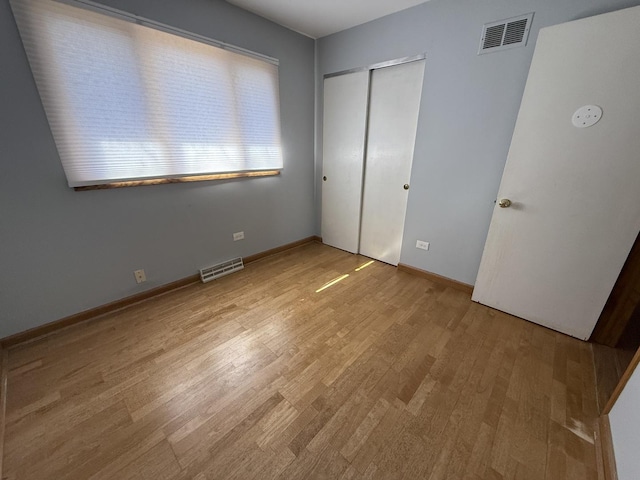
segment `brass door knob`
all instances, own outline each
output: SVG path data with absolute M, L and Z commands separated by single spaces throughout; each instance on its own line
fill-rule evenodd
M 512 204 L 512 202 L 508 199 L 501 199 L 498 203 L 498 205 L 502 208 L 507 208 L 511 206 Z
M 408 190 L 409 188 L 409 184 L 404 184 L 403 188 L 405 189 L 403 190 Z

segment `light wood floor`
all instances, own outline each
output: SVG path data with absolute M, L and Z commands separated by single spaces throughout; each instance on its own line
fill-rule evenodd
M 376 262 L 358 270 L 368 259 L 312 243 L 249 265 L 245 270 L 205 285 L 196 285 L 10 350 L 4 468 L 7 479 L 328 479 L 597 479 L 593 434 L 597 410 L 591 349 L 587 344 L 471 302 L 468 295 Z M 320 287 L 344 275 L 343 280 L 319 292 Z

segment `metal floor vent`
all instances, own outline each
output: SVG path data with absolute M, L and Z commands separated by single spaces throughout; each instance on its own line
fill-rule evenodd
M 210 267 L 200 269 L 200 274 L 202 282 L 205 283 L 242 269 L 244 268 L 243 261 L 241 257 L 233 259 Z
M 534 14 L 531 13 L 508 19 L 490 23 L 484 25 L 483 28 L 478 54 L 489 53 L 526 45 L 528 38 L 531 22 Z

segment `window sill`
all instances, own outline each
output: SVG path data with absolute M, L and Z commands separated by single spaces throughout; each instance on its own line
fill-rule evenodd
M 128 181 L 86 186 L 73 187 L 75 191 L 99 190 L 104 189 L 110 189 L 151 185 L 157 185 L 175 183 L 182 183 L 206 181 L 226 180 L 231 179 L 259 177 L 272 176 L 276 176 L 280 174 L 280 170 L 269 170 L 265 171 L 243 172 L 195 176 L 171 178 L 165 178 L 151 179 Z

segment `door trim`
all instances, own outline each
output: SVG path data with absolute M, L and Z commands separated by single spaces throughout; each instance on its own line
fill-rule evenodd
M 633 358 L 627 368 L 624 372 L 618 383 L 606 404 L 604 409 L 601 415 L 608 415 L 611 411 L 617 400 L 624 389 L 636 368 L 640 362 L 640 347 L 636 352 Z
M 608 415 L 604 414 L 598 418 L 595 431 L 595 437 L 596 458 L 598 470 L 598 476 L 599 480 L 618 480 L 611 430 Z

